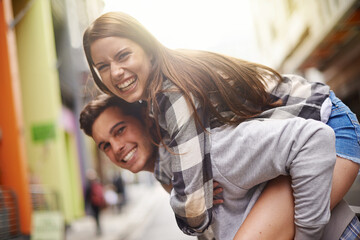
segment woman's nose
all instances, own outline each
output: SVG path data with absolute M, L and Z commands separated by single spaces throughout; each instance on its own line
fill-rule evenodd
M 124 70 L 121 65 L 121 64 L 114 62 L 112 63 L 111 64 L 111 75 L 113 79 L 117 79 L 123 75 L 124 74 Z

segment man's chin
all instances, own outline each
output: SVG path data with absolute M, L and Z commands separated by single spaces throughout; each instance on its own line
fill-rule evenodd
M 139 171 L 143 171 L 143 169 L 141 168 L 135 167 L 137 168 L 129 169 L 132 173 L 134 173 L 135 174 L 141 172 Z

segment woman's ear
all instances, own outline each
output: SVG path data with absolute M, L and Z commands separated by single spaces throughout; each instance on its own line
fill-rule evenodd
M 150 61 L 152 66 L 153 66 L 155 62 L 155 58 L 153 54 L 151 54 L 150 57 Z
M 145 127 L 149 129 L 150 129 L 154 126 L 154 122 L 153 120 L 150 116 L 146 115 L 144 117 L 145 123 Z
M 141 116 L 143 120 L 143 122 L 146 128 L 148 129 L 152 127 L 153 127 L 154 123 L 152 118 L 149 115 L 147 111 L 147 107 L 143 107 L 141 114 Z

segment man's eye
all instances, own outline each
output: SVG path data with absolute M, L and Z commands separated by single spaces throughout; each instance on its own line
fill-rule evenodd
M 118 128 L 116 132 L 115 131 L 115 136 L 121 135 L 125 129 L 127 127 L 124 126 L 119 128 Z

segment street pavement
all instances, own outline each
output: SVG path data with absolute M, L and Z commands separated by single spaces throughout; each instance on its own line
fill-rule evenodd
M 111 209 L 105 209 L 101 214 L 100 220 L 102 227 L 102 235 L 96 236 L 95 220 L 90 216 L 86 216 L 72 223 L 66 233 L 66 240 L 196 240 L 196 238 L 185 235 L 177 227 L 174 215 L 169 204 L 169 196 L 158 183 L 152 185 L 146 184 L 132 184 L 127 187 L 128 200 L 126 204 L 119 213 Z

